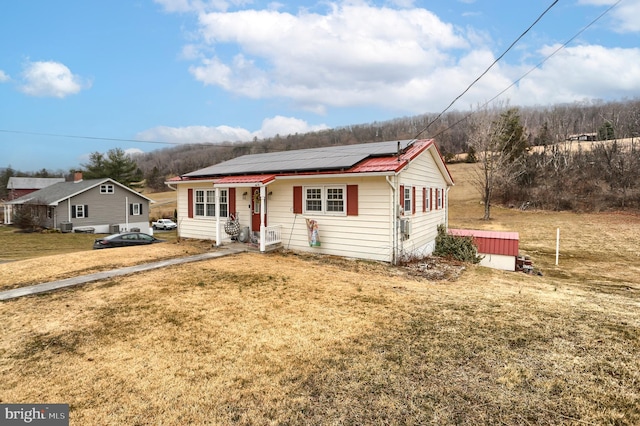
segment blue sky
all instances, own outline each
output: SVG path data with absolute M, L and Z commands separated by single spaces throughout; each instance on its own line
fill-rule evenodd
M 151 142 L 187 143 L 239 141 L 438 112 L 445 108 L 509 46 L 554 1 L 550 0 L 316 1 L 270 2 L 243 0 L 64 0 L 20 0 L 0 5 L 0 167 L 10 166 L 22 171 L 67 170 L 86 162 L 89 154 L 119 147 L 133 153 L 153 151 L 169 145 Z M 640 0 L 560 0 L 511 51 L 452 108 L 466 111 L 489 100 L 542 61 L 612 5 L 619 4 L 565 47 L 499 98 L 512 105 L 547 105 L 570 102 L 636 99 L 640 94 Z

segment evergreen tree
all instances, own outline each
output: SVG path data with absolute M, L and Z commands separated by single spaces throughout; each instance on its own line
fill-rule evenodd
M 115 148 L 108 151 L 106 155 L 98 152 L 95 152 L 90 155 L 90 162 L 82 165 L 84 169 L 84 174 L 87 179 L 110 178 L 127 186 L 131 186 L 131 182 L 135 180 L 136 172 L 138 168 L 136 162 L 120 148 Z
M 520 158 L 525 154 L 528 145 L 525 135 L 524 128 L 520 122 L 520 116 L 517 108 L 511 108 L 501 114 L 496 127 L 501 130 L 497 137 L 502 151 L 508 158 L 511 163 Z
M 615 139 L 615 134 L 613 126 L 610 121 L 606 121 L 598 130 L 598 139 L 601 140 L 611 140 Z

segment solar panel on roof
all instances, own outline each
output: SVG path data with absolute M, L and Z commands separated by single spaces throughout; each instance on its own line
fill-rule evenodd
M 300 171 L 331 170 L 347 169 L 369 157 L 375 156 L 392 155 L 397 153 L 399 144 L 401 151 L 407 148 L 414 140 L 403 140 L 351 145 L 327 147 L 258 154 L 245 155 L 183 175 L 187 177 L 206 176 L 216 176 L 251 173 L 266 173 Z

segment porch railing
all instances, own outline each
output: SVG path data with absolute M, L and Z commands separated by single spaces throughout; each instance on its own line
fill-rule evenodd
M 282 234 L 282 225 L 272 225 L 265 228 L 265 246 L 277 244 L 282 242 L 281 234 Z

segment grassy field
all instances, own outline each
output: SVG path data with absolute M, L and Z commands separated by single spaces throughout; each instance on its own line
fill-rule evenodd
M 54 402 L 71 404 L 71 424 L 155 425 L 200 424 L 276 425 L 449 424 L 591 424 L 640 425 L 640 418 L 640 216 L 626 213 L 578 214 L 493 209 L 494 220 L 481 221 L 482 209 L 468 179 L 468 164 L 450 167 L 457 185 L 451 192 L 450 226 L 519 231 L 522 251 L 531 256 L 542 277 L 469 266 L 457 281 L 428 281 L 401 268 L 376 263 L 291 253 L 245 254 L 118 278 L 42 296 L 24 298 L 0 304 L 0 375 L 0 402 Z M 139 249 L 119 249 L 111 251 L 85 251 L 60 256 L 0 264 L 0 277 L 12 271 L 22 278 L 38 267 L 45 269 L 69 256 L 79 256 L 68 264 L 104 261 L 93 256 L 133 258 Z M 154 245 L 154 250 L 186 250 L 183 242 Z M 555 266 L 555 234 L 561 228 L 561 253 L 559 265 Z

